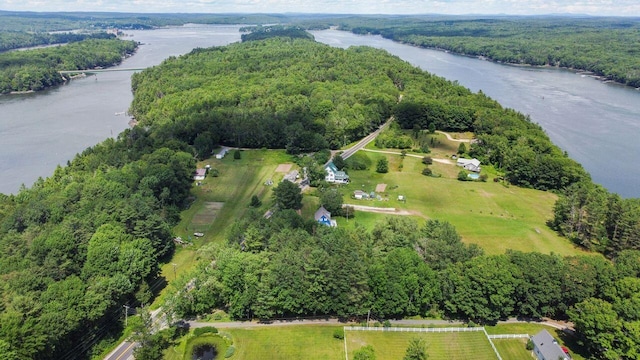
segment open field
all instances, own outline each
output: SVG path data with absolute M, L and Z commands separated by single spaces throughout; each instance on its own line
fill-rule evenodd
M 546 221 L 552 218 L 552 209 L 557 197 L 553 193 L 520 188 L 493 182 L 491 178 L 486 182 L 460 182 L 456 178 L 460 168 L 450 165 L 434 163 L 430 168 L 442 177 L 427 177 L 420 174 L 424 166 L 418 158 L 367 152 L 374 165 L 382 156 L 389 160 L 389 173 L 381 174 L 375 172 L 375 164 L 370 170 L 350 171 L 351 184 L 343 187 L 345 197 L 350 203 L 368 206 L 391 207 L 416 212 L 424 217 L 448 221 L 452 223 L 467 243 L 478 243 L 488 254 L 499 254 L 509 249 L 566 255 L 585 254 L 568 240 L 559 236 L 546 226 Z M 386 192 L 381 194 L 386 201 L 350 199 L 352 192 L 357 189 L 369 192 L 374 190 L 378 183 L 387 183 Z M 406 196 L 406 202 L 398 201 L 398 195 Z M 338 219 L 339 226 L 344 226 L 344 219 Z M 355 222 L 357 222 L 360 214 L 356 214 Z
M 528 339 L 524 338 L 518 339 L 492 339 L 492 341 L 501 356 L 503 360 L 519 360 L 534 359 L 532 352 L 526 349 L 526 346 Z
M 429 360 L 465 360 L 469 359 L 482 360 L 495 360 L 497 357 L 490 344 L 484 332 L 480 331 L 474 332 L 428 333 L 384 332 L 360 331 L 346 331 L 347 347 L 349 354 L 349 358 L 353 358 L 353 352 L 364 346 L 370 345 L 374 348 L 377 360 L 395 360 L 403 357 L 411 339 L 416 338 L 424 339 Z
M 295 325 L 281 326 L 273 325 L 258 327 L 234 328 L 220 329 L 232 336 L 236 351 L 233 359 L 241 360 L 264 359 L 333 359 L 340 360 L 345 359 L 345 341 L 333 338 L 333 332 L 337 329 L 342 329 L 344 325 L 319 325 Z M 410 340 L 415 337 L 425 338 L 429 360 L 450 359 L 493 359 L 497 358 L 484 332 L 423 333 L 417 332 L 383 332 L 346 330 L 345 334 L 349 359 L 353 359 L 353 353 L 363 346 L 372 345 L 378 360 L 402 358 Z M 532 335 L 543 329 L 550 331 L 562 345 L 570 348 L 573 358 L 577 360 L 585 360 L 553 328 L 541 324 L 521 323 L 509 323 L 485 328 L 489 334 L 527 333 Z M 493 341 L 503 360 L 525 360 L 531 358 L 530 352 L 525 349 L 526 339 L 494 339 Z M 168 353 L 184 352 L 184 344 L 166 352 L 165 359 L 174 359 Z
M 333 337 L 334 330 L 343 328 L 340 326 L 319 326 L 296 326 L 268 327 L 245 329 L 227 329 L 226 331 L 233 336 L 236 352 L 232 359 L 237 360 L 269 359 L 273 360 L 306 359 L 304 360 L 344 359 L 344 342 Z
M 172 260 L 161 267 L 161 274 L 168 282 L 190 269 L 198 260 L 196 249 L 205 244 L 211 242 L 221 242 L 225 240 L 226 227 L 242 216 L 248 210 L 251 196 L 256 195 L 263 201 L 263 206 L 258 211 L 265 212 L 271 202 L 270 199 L 273 186 L 265 186 L 265 181 L 271 178 L 276 186 L 284 174 L 275 172 L 279 165 L 290 161 L 290 156 L 283 151 L 277 150 L 252 150 L 242 152 L 242 159 L 234 160 L 231 153 L 221 160 L 214 157 L 198 163 L 198 167 L 202 168 L 208 165 L 219 171 L 219 176 L 215 177 L 210 174 L 201 182 L 202 186 L 192 186 L 192 192 L 194 200 L 190 207 L 181 213 L 181 221 L 173 230 L 175 235 L 194 242 L 193 246 L 182 247 L 178 246 Z M 192 234 L 197 231 L 203 232 L 205 237 L 195 238 Z M 161 302 L 165 287 L 156 304 Z

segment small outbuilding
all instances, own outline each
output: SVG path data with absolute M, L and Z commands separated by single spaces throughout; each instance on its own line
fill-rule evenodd
M 196 169 L 196 171 L 193 178 L 196 181 L 201 181 L 205 179 L 206 173 L 206 169 Z
M 226 154 L 227 154 L 229 150 L 230 149 L 226 147 L 222 147 L 222 148 L 216 155 L 216 159 L 223 159 Z
M 368 197 L 367 193 L 361 190 L 358 190 L 354 191 L 354 198 L 360 200 L 365 199 Z

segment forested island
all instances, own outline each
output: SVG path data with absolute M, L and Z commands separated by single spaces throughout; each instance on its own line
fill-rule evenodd
M 203 261 L 196 271 L 176 281 L 173 295 L 166 298 L 165 308 L 179 316 L 199 315 L 221 307 L 235 319 L 319 315 L 360 318 L 372 308 L 381 319 L 417 315 L 459 318 L 478 323 L 491 323 L 509 316 L 564 318 L 572 320 L 585 347 L 594 357 L 632 359 L 637 356 L 640 320 L 640 259 L 638 199 L 624 200 L 591 183 L 587 173 L 549 140 L 544 131 L 525 116 L 502 106 L 490 98 L 416 68 L 383 51 L 365 47 L 336 49 L 296 35 L 287 37 L 256 36 L 243 43 L 208 49 L 198 49 L 133 76 L 134 99 L 130 110 L 141 124 L 83 152 L 52 175 L 15 195 L 0 196 L 0 355 L 7 359 L 81 358 L 101 352 L 103 338 L 116 338 L 121 326 L 112 319 L 122 312 L 122 303 L 148 304 L 157 290 L 160 264 L 169 260 L 174 248 L 172 229 L 180 220 L 180 212 L 188 208 L 196 159 L 207 159 L 218 145 L 248 148 L 284 148 L 291 155 L 339 148 L 369 133 L 393 116 L 402 129 L 419 131 L 430 129 L 475 133 L 477 139 L 468 152 L 503 173 L 509 184 L 560 193 L 551 225 L 583 247 L 608 256 L 568 256 L 510 251 L 500 255 L 484 255 L 480 247 L 462 243 L 454 227 L 436 219 L 421 224 L 389 218 L 370 229 L 324 229 L 284 208 L 268 220 L 250 209 L 230 227 L 225 243 L 206 247 L 199 253 Z

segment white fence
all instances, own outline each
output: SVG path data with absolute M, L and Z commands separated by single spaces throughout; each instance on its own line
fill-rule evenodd
M 488 335 L 488 338 L 491 339 L 507 339 L 524 338 L 528 338 L 531 336 L 527 334 L 500 334 L 498 335 Z
M 437 333 L 464 332 L 473 332 L 484 331 L 484 328 L 480 327 L 463 327 L 465 328 L 460 327 L 454 328 L 450 327 L 436 328 L 417 328 L 395 327 L 363 327 L 345 326 L 344 329 L 346 331 L 371 331 L 394 332 L 414 332 Z

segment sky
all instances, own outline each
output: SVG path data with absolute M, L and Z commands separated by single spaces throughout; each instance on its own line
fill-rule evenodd
M 375 14 L 497 14 L 524 15 L 555 14 L 562 13 L 613 16 L 640 16 L 640 0 L 0 0 L 0 10 L 19 11 L 96 11 L 119 12 L 146 12 L 225 13 L 235 12 L 246 13 L 283 13 L 287 12 L 310 13 Z

